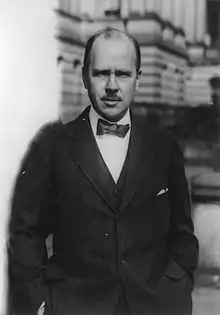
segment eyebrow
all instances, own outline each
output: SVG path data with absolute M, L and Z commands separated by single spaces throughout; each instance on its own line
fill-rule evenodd
M 100 75 L 110 75 L 111 71 L 112 70 L 106 69 L 93 69 L 92 71 L 92 75 L 94 76 L 102 74 Z M 132 75 L 132 71 L 123 69 L 119 69 L 114 71 L 116 76 L 125 75 L 130 76 Z

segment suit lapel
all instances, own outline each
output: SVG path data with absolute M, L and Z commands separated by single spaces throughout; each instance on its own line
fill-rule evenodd
M 89 111 L 88 107 L 76 120 L 64 126 L 66 133 L 69 138 L 70 143 L 68 146 L 69 151 L 76 164 L 78 165 L 82 172 L 88 179 L 101 196 L 112 210 L 115 212 L 114 205 L 114 190 L 115 184 L 113 179 L 101 155 L 99 150 L 91 128 L 88 115 Z
M 70 142 L 68 146 L 69 151 L 74 161 L 78 165 L 82 172 L 105 201 L 114 213 L 118 213 L 114 203 L 115 197 L 114 195 L 115 183 L 101 155 L 95 140 L 89 121 L 88 112 L 89 114 L 89 106 L 76 120 L 64 126 L 65 130 Z M 126 176 L 125 184 L 119 211 L 123 210 L 131 200 L 137 191 L 143 177 L 149 171 L 153 156 L 155 147 L 153 134 L 150 127 L 142 124 L 131 115 L 132 125 L 129 146 L 127 155 L 119 180 L 120 181 L 122 176 Z
M 145 125 L 141 126 L 136 119 L 132 116 L 132 125 L 131 134 L 128 152 L 127 159 L 128 159 L 127 164 L 127 170 L 126 175 L 127 177 L 125 183 L 124 191 L 121 204 L 120 211 L 124 209 L 131 200 L 138 189 L 141 182 L 142 177 L 147 173 L 150 167 L 154 153 L 154 142 L 153 137 L 149 128 Z

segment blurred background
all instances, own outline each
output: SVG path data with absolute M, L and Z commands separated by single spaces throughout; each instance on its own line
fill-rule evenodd
M 189 183 L 192 201 L 195 232 L 200 242 L 200 250 L 199 265 L 195 281 L 198 289 L 211 288 L 216 291 L 220 286 L 220 1 L 208 0 L 84 0 L 60 0 L 56 11 L 57 17 L 57 36 L 59 47 L 59 54 L 58 61 L 60 65 L 61 89 L 60 116 L 64 123 L 73 119 L 86 107 L 89 102 L 82 84 L 81 75 L 81 67 L 85 43 L 89 36 L 103 27 L 110 26 L 130 32 L 140 43 L 142 54 L 142 65 L 143 73 L 140 83 L 140 87 L 133 104 L 133 111 L 156 124 L 160 124 L 172 130 L 178 137 L 185 159 L 186 173 Z
M 142 68 L 143 72 L 138 93 L 137 93 L 132 107 L 135 112 L 156 124 L 160 124 L 172 130 L 178 137 L 185 159 L 186 173 L 189 183 L 192 201 L 195 232 L 200 242 L 200 248 L 199 267 L 196 273 L 195 280 L 196 289 L 194 293 L 194 314 L 218 314 L 220 309 L 220 179 L 220 1 L 204 0 L 60 0 L 56 12 L 58 21 L 57 28 L 57 37 L 59 45 L 59 59 L 61 78 L 61 92 L 60 115 L 64 123 L 73 119 L 85 108 L 89 102 L 82 84 L 81 75 L 81 67 L 85 43 L 89 36 L 101 28 L 109 26 L 130 32 L 140 43 L 142 55 Z
M 88 37 L 101 28 L 109 26 L 130 32 L 140 43 L 142 54 L 142 67 L 143 73 L 139 90 L 135 97 L 133 108 L 135 112 L 156 124 L 160 124 L 171 130 L 177 135 L 184 155 L 186 171 L 192 200 L 192 213 L 195 226 L 195 233 L 200 243 L 199 266 L 195 276 L 195 290 L 193 294 L 194 306 L 194 315 L 218 315 L 220 308 L 220 1 L 216 0 L 43 0 L 18 0 L 14 2 L 2 0 L 0 4 L 0 82 L 2 88 L 0 92 L 0 147 L 2 147 L 0 169 L 0 201 L 2 218 L 0 232 L 0 256 L 5 266 L 5 251 L 6 229 L 14 180 L 22 157 L 31 139 L 42 124 L 60 117 L 64 123 L 76 118 L 89 103 L 81 78 L 81 68 L 85 44 Z M 3 303 L 1 299 L 6 289 L 6 281 L 0 282 L 0 314 Z M 0 280 L 5 279 L 5 269 L 0 267 Z M 51 251 L 49 239 L 48 244 L 49 255 Z

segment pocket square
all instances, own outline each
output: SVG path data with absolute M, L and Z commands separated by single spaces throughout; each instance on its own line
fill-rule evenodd
M 161 195 L 167 192 L 168 190 L 168 188 L 160 190 L 157 194 L 157 196 Z
M 45 304 L 46 306 L 45 301 L 43 301 L 40 307 L 37 312 L 37 315 L 43 315 L 45 311 Z

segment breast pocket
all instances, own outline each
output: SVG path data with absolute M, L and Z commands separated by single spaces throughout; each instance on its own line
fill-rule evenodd
M 155 194 L 154 199 L 156 203 L 156 204 L 159 208 L 161 212 L 162 211 L 169 212 L 170 208 L 169 192 L 168 188 L 164 188 L 166 189 L 161 189 L 160 191 Z
M 165 186 L 164 188 L 160 188 L 156 190 L 152 196 L 152 205 L 155 217 L 156 221 L 157 219 L 157 224 L 165 227 L 169 225 L 170 213 L 170 206 L 169 193 L 169 189 Z
M 167 187 L 165 187 L 161 189 L 156 193 L 157 198 L 158 197 L 163 196 L 167 194 L 168 194 L 169 188 Z

